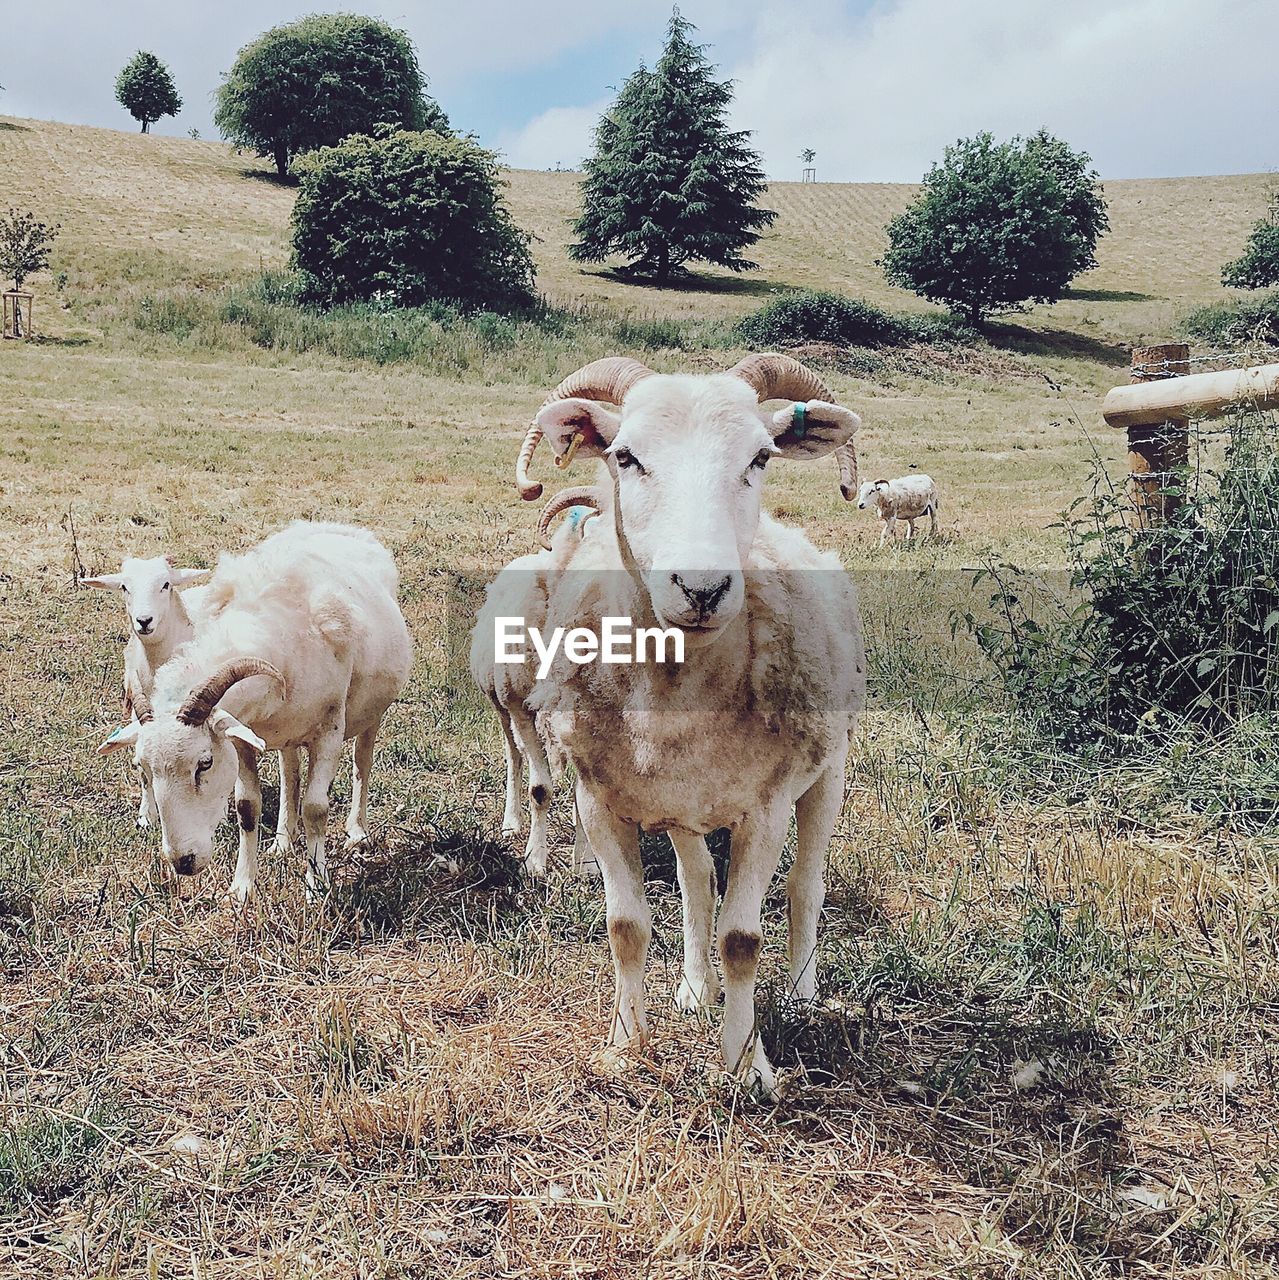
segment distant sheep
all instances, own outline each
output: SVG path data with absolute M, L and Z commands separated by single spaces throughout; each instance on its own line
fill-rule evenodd
M 881 548 L 890 537 L 895 537 L 896 521 L 902 519 L 908 524 L 908 540 L 915 536 L 914 521 L 926 515 L 930 518 L 930 534 L 935 537 L 938 532 L 939 497 L 935 482 L 927 475 L 917 474 L 890 480 L 883 479 L 864 482 L 858 491 L 858 509 L 874 506 L 883 525 L 879 543 Z
M 210 864 L 215 830 L 234 784 L 241 840 L 231 894 L 244 901 L 256 882 L 261 793 L 257 759 L 263 750 L 308 750 L 309 766 L 301 813 L 307 841 L 307 894 L 325 885 L 325 839 L 330 790 L 346 739 L 355 738 L 354 786 L 347 832 L 351 844 L 365 839 L 369 779 L 376 737 L 385 712 L 407 683 L 412 661 L 412 642 L 397 601 L 398 574 L 389 552 L 367 531 L 347 526 L 298 521 L 242 556 L 223 555 L 206 592 L 208 615 L 195 636 L 156 673 L 153 694 L 134 703 L 135 721 L 116 730 L 98 749 L 101 755 L 130 745 L 152 788 L 161 823 L 164 856 L 180 875 L 196 874 Z
M 81 585 L 120 593 L 131 628 L 124 655 L 123 706 L 126 719 L 131 719 L 139 697 L 150 699 L 156 671 L 168 661 L 179 647 L 191 639 L 195 632 L 191 612 L 199 613 L 196 591 L 187 594 L 186 601 L 193 606 L 190 612 L 177 588 L 209 573 L 207 569 L 177 568 L 169 557 L 127 558 L 118 573 L 81 578 Z M 158 820 L 149 782 L 143 774 L 137 826 L 146 829 Z

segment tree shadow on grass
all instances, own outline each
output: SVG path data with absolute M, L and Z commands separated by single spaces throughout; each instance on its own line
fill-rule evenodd
M 699 294 L 704 293 L 743 296 L 764 296 L 788 291 L 795 287 L 778 281 L 744 276 L 718 276 L 702 275 L 692 272 L 660 282 L 649 278 L 632 276 L 615 267 L 595 270 L 582 269 L 580 274 L 609 282 L 623 284 L 641 291 L 668 292 Z
M 1145 302 L 1162 300 L 1156 296 L 1134 291 L 1080 288 L 1068 290 L 1064 298 L 1068 300 L 1102 302 Z
M 0 132 L 30 132 L 31 127 L 7 121 L 0 120 Z
M 240 172 L 242 177 L 262 182 L 271 186 L 293 188 L 299 185 L 299 178 L 291 173 L 282 176 L 273 171 L 259 168 L 243 168 Z
M 979 332 L 993 346 L 1021 354 L 1079 358 L 1113 367 L 1128 366 L 1132 349 L 1123 343 L 1105 340 L 1059 328 L 1033 328 L 1001 321 L 988 321 Z

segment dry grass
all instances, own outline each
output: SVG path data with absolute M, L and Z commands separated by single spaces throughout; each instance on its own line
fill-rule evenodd
M 656 1037 L 644 1056 L 614 1064 L 601 1054 L 610 972 L 598 891 L 555 874 L 545 889 L 523 884 L 511 852 L 496 841 L 501 780 L 495 727 L 459 675 L 457 573 L 481 573 L 531 545 L 531 512 L 513 502 L 507 478 L 520 429 L 544 387 L 519 376 L 458 379 L 248 347 L 194 352 L 129 330 L 109 308 L 185 280 L 216 287 L 281 260 L 290 193 L 220 146 L 21 122 L 0 130 L 0 160 L 10 198 L 61 218 L 66 294 L 48 342 L 0 349 L 0 1273 L 6 1277 L 399 1278 L 429 1275 L 919 1276 L 1268 1275 L 1279 1253 L 1273 1198 L 1279 868 L 1273 839 L 1217 831 L 1166 801 L 1155 760 L 1084 795 L 1026 783 L 967 725 L 962 681 L 973 657 L 948 641 L 944 607 L 963 587 L 917 571 L 972 564 L 991 551 L 1025 564 L 1058 562 L 1058 539 L 1043 527 L 1084 482 L 1090 428 L 1111 461 L 1119 445 L 1096 421 L 1097 394 L 1121 374 L 1122 341 L 1161 330 L 1179 305 L 1213 296 L 1213 274 L 1262 201 L 1262 178 L 1110 184 L 1115 233 L 1090 288 L 1126 296 L 1086 296 L 1008 327 L 1007 342 L 962 355 L 914 351 L 869 370 L 834 369 L 838 393 L 865 414 L 865 467 L 891 473 L 917 461 L 943 482 L 947 535 L 942 544 L 876 557 L 873 526 L 841 504 L 827 468 L 776 467 L 768 500 L 861 574 L 878 679 L 835 844 L 821 959 L 824 1008 L 803 1018 L 766 990 L 761 1013 L 790 1087 L 778 1109 L 750 1108 L 717 1076 L 713 1027 L 677 1017 L 669 1002 L 678 970 L 678 897 L 659 841 L 650 852 L 658 926 L 651 968 Z M 243 918 L 221 901 L 230 858 L 180 896 L 156 877 L 153 840 L 132 830 L 133 783 L 119 763 L 90 753 L 110 717 L 123 631 L 112 600 L 70 588 L 71 570 L 161 548 L 201 563 L 297 515 L 359 520 L 396 548 L 420 661 L 379 753 L 373 850 L 341 868 L 341 889 L 324 911 L 305 907 L 295 867 L 272 866 Z M 779 188 L 783 219 L 761 253 L 769 283 L 820 283 L 886 299 L 870 263 L 883 219 L 907 197 L 906 188 Z M 572 178 L 513 174 L 516 214 L 541 233 L 542 282 L 555 292 L 661 312 L 745 309 L 755 289 L 635 294 L 603 276 L 575 273 L 558 253 Z M 774 901 L 765 964 L 768 985 L 780 974 L 782 904 Z M 663 367 L 710 367 L 720 353 L 656 353 Z

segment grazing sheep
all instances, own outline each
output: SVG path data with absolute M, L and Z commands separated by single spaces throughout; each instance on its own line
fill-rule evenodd
M 571 664 L 562 649 L 545 679 L 531 681 L 524 705 L 535 717 L 538 736 L 576 769 L 578 813 L 602 869 L 616 988 L 611 1040 L 620 1047 L 648 1037 L 643 974 L 652 928 L 639 857 L 637 828 L 670 833 L 684 897 L 686 1007 L 705 1007 L 718 987 L 709 958 L 716 883 L 704 836 L 720 826 L 732 830 L 729 881 L 719 916 L 718 937 L 724 980 L 723 1050 L 726 1064 L 766 1098 L 775 1095 L 775 1076 L 754 1027 L 754 986 L 762 942 L 761 908 L 795 812 L 798 832 L 795 862 L 787 878 L 790 980 L 799 1000 L 814 999 L 816 938 L 827 846 L 843 801 L 843 778 L 850 734 L 866 695 L 857 595 L 837 559 L 761 512 L 762 480 L 771 458 L 819 458 L 849 443 L 860 422 L 811 371 L 786 356 L 750 356 L 725 375 L 664 377 L 625 357 L 596 361 L 562 382 L 535 417 L 517 462 L 517 482 L 525 493 L 533 448 L 544 433 L 562 465 L 577 452 L 605 460 L 609 504 L 548 583 L 544 626 L 600 630 L 605 616 L 681 631 L 685 661 Z M 770 414 L 761 405 L 782 398 L 796 402 Z
M 869 481 L 861 485 L 857 495 L 859 510 L 873 504 L 882 523 L 879 545 L 883 546 L 890 537 L 895 537 L 896 520 L 905 520 L 908 527 L 907 539 L 913 539 L 915 532 L 914 520 L 928 514 L 930 520 L 930 534 L 935 537 L 938 531 L 938 518 L 939 498 L 935 482 L 927 475 L 916 474 L 894 479 Z
M 172 657 L 177 648 L 192 638 L 195 630 L 190 610 L 177 588 L 210 572 L 206 569 L 176 567 L 169 557 L 126 558 L 119 572 L 80 579 L 81 586 L 120 592 L 129 621 L 130 635 L 125 647 L 122 703 L 126 718 L 132 718 L 138 695 L 149 698 L 153 689 L 155 672 Z M 137 827 L 146 829 L 156 821 L 155 803 L 145 773 L 142 778 Z M 199 614 L 195 591 L 185 597 Z
M 398 574 L 389 552 L 367 531 L 347 526 L 298 521 L 241 556 L 222 555 L 206 592 L 208 615 L 195 637 L 157 671 L 152 695 L 134 703 L 135 721 L 116 730 L 99 748 L 100 755 L 129 745 L 152 788 L 162 830 L 164 856 L 180 875 L 196 874 L 211 862 L 214 832 L 234 786 L 241 838 L 231 893 L 243 902 L 256 881 L 261 792 L 256 764 L 264 749 L 308 753 L 309 765 L 302 809 L 307 845 L 307 894 L 325 883 L 325 836 L 330 789 L 346 738 L 356 739 L 352 807 L 346 826 L 350 845 L 365 840 L 369 779 L 376 737 L 385 712 L 407 683 L 412 659 L 411 638 L 397 602 Z

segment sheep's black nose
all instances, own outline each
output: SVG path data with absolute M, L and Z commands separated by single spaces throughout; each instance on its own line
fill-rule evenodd
M 153 622 L 153 617 L 149 616 L 144 618 L 141 617 L 136 619 L 137 625 L 140 632 L 145 633 L 149 631 Z
M 686 578 L 677 573 L 672 573 L 672 582 L 679 588 L 691 605 L 702 614 L 713 612 L 728 591 L 732 583 L 731 573 L 718 576 L 707 574 L 690 574 Z
M 176 862 L 175 868 L 179 875 L 190 875 L 195 873 L 195 855 L 191 854 L 181 856 Z

